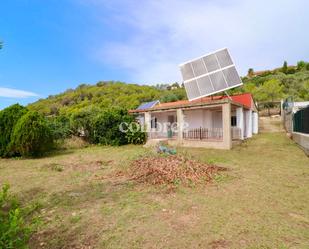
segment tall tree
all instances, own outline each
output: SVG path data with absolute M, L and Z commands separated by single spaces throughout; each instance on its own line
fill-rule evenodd
M 254 72 L 253 68 L 249 68 L 247 76 L 251 78 L 252 76 L 253 78 Z
M 297 93 L 299 93 L 299 97 L 304 100 L 309 101 L 309 80 L 308 80 L 304 82 L 302 86 L 302 89 Z
M 283 87 L 278 79 L 271 79 L 267 81 L 262 85 L 260 86 L 258 90 L 258 94 L 261 100 L 267 102 L 263 105 L 268 108 L 268 113 L 270 116 L 270 108 L 274 106 L 274 101 L 277 100 L 278 100 L 283 97 Z
M 257 101 L 260 101 L 258 93 L 258 88 L 253 82 L 249 82 L 249 83 L 244 84 L 243 88 L 244 90 L 244 92 L 250 93 L 254 96 Z
M 276 100 L 278 100 L 283 97 L 283 87 L 278 79 L 272 79 L 265 82 L 264 83 L 260 88 L 260 92 L 262 95 L 264 100 L 273 102 Z
M 282 72 L 286 74 L 288 69 L 288 66 L 287 61 L 284 61 L 282 69 Z

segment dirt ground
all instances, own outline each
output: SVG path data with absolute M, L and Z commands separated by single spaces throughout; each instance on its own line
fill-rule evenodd
M 283 126 L 281 121 L 281 117 L 278 115 L 274 115 L 276 116 L 264 117 L 260 117 L 259 120 L 259 131 L 263 133 L 264 132 L 284 132 Z

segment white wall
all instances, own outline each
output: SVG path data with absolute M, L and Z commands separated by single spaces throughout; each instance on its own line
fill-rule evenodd
M 258 114 L 257 112 L 253 112 L 252 117 L 252 130 L 253 134 L 258 134 Z
M 184 119 L 187 124 L 188 122 L 188 129 L 191 129 L 203 127 L 203 115 L 204 115 L 202 110 L 190 110 L 188 111 L 184 111 Z
M 206 128 L 212 128 L 213 126 L 213 112 L 210 110 L 204 110 L 203 113 L 203 127 Z
M 244 112 L 243 107 L 240 107 L 236 109 L 236 117 L 237 121 L 236 121 L 238 129 L 239 127 L 241 131 L 240 137 L 243 141 L 244 137 Z
M 196 110 L 183 110 L 184 118 L 184 122 L 188 124 L 188 128 L 185 123 L 185 129 L 193 129 L 202 127 L 205 128 L 223 128 L 223 122 L 222 111 L 216 111 L 204 109 L 200 109 Z M 241 139 L 246 138 L 252 137 L 252 133 L 257 134 L 258 132 L 258 114 L 250 110 L 245 110 L 241 107 L 232 112 L 231 116 L 237 116 L 237 127 L 241 128 L 242 132 Z M 158 125 L 168 123 L 168 116 L 173 115 L 176 123 L 177 121 L 177 116 L 176 111 L 171 111 L 169 112 L 165 112 L 151 113 L 151 118 L 156 117 Z M 167 129 L 163 129 L 162 135 L 167 135 Z M 157 127 L 157 129 L 151 129 L 154 131 L 158 131 L 160 127 Z M 167 128 L 166 124 L 164 127 Z M 145 120 L 141 120 L 142 122 Z
M 139 114 L 136 118 L 137 122 L 142 126 L 146 125 L 145 124 L 145 119 L 144 114 Z
M 245 128 L 245 137 L 249 138 L 252 137 L 252 110 L 245 110 L 244 112 Z
M 174 116 L 174 122 L 177 122 L 177 117 L 176 112 L 163 112 L 161 113 L 153 113 L 151 114 L 151 118 L 157 118 L 157 129 L 153 128 L 152 131 L 161 131 L 159 135 L 166 136 L 167 134 L 168 129 L 167 125 L 168 121 L 168 116 Z M 160 127 L 161 125 L 162 127 L 162 128 Z
M 168 121 L 168 117 L 169 113 L 152 113 L 152 118 L 157 118 L 157 122 L 164 123 Z M 172 115 L 171 113 L 170 115 Z
M 188 129 L 193 129 L 202 127 L 205 128 L 222 128 L 222 112 L 218 111 L 204 110 L 186 110 L 187 111 L 184 111 L 185 118 L 184 118 L 186 123 L 187 122 L 189 126 Z
M 212 116 L 213 117 L 212 121 L 213 119 L 213 123 L 212 128 L 223 128 L 222 113 L 223 112 L 215 111 Z

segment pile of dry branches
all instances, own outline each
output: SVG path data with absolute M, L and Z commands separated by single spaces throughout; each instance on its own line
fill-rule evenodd
M 175 184 L 180 183 L 189 186 L 192 184 L 198 184 L 210 182 L 219 171 L 226 171 L 226 168 L 207 164 L 199 162 L 194 160 L 188 159 L 183 156 L 173 155 L 174 156 L 162 157 L 148 157 L 140 159 L 133 161 L 129 172 L 131 179 L 135 180 L 139 182 L 147 183 L 155 185 L 156 184 Z

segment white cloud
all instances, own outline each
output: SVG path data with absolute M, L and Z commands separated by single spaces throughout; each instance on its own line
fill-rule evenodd
M 141 1 L 119 0 L 110 1 L 104 0 L 91 0 L 88 4 L 93 4 L 94 11 L 105 12 L 100 16 L 105 24 L 108 19 L 109 24 L 117 30 L 125 29 L 126 33 L 122 39 L 114 40 L 112 36 L 108 38 L 102 37 L 105 41 L 101 46 L 94 48 L 97 58 L 107 65 L 116 67 L 129 73 L 132 81 L 138 82 L 169 82 L 180 80 L 178 65 L 184 61 L 223 47 L 228 47 L 241 73 L 245 74 L 248 68 L 264 69 L 281 65 L 284 59 L 294 63 L 309 54 L 309 48 L 307 44 L 309 37 L 308 32 L 305 32 L 305 26 L 309 21 L 307 11 L 309 7 L 309 2 L 305 0 L 286 1 L 282 0 L 268 1 L 264 0 L 254 1 L 236 0 L 236 1 L 172 0 Z
M 7 88 L 0 87 L 0 97 L 15 98 L 22 98 L 35 97 L 39 96 L 37 94 L 32 92 L 20 90 L 15 89 Z

